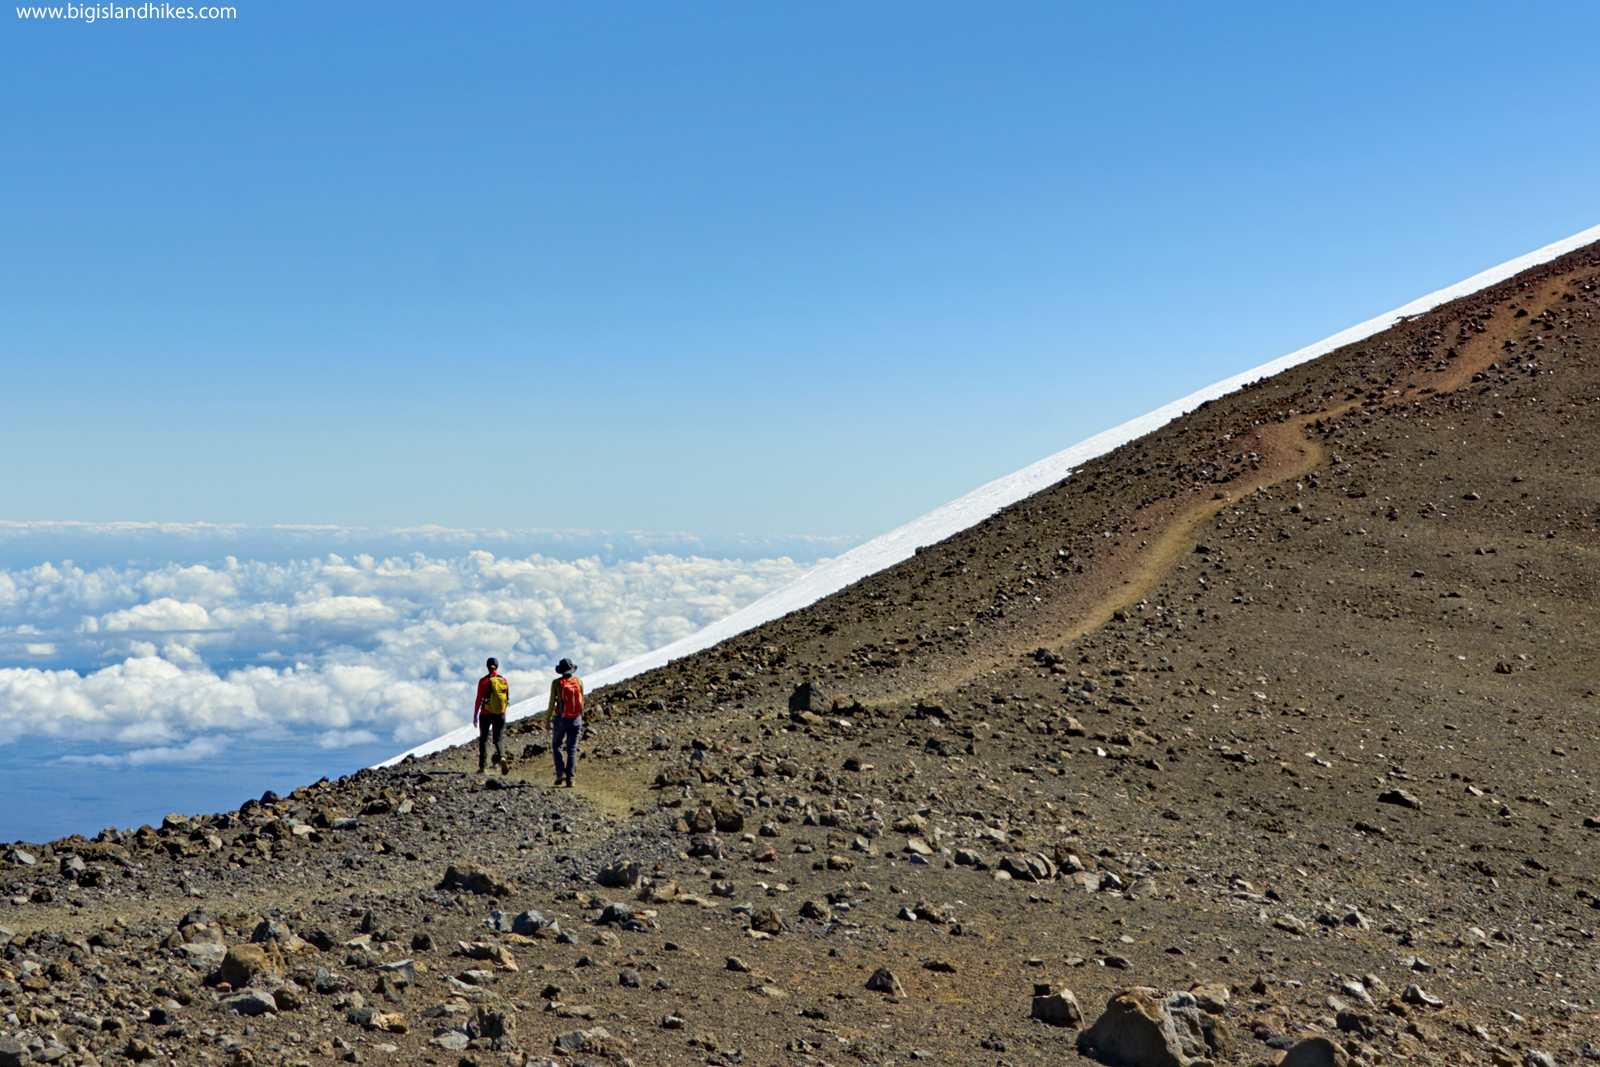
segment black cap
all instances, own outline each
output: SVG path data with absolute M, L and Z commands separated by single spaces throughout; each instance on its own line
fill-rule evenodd
M 486 662 L 486 667 L 493 669 L 498 668 L 498 660 L 493 657 L 489 657 Z
M 575 666 L 570 659 L 563 658 L 556 666 L 556 670 L 561 674 L 567 674 L 575 671 Z

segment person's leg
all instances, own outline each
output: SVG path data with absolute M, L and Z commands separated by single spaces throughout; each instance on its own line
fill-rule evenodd
M 577 743 L 581 733 L 583 721 L 581 716 L 575 719 L 569 720 L 569 726 L 566 741 L 567 750 L 566 759 L 566 782 L 569 787 L 573 784 L 576 766 L 576 753 Z
M 554 761 L 557 784 L 565 777 L 566 771 L 563 760 L 562 743 L 564 739 L 566 719 L 557 714 L 552 720 L 551 747 Z
M 490 730 L 489 716 L 479 716 L 479 772 L 485 771 L 486 766 L 486 750 L 488 737 Z
M 504 761 L 503 744 L 503 735 L 505 723 L 505 716 L 495 716 L 492 728 L 492 737 L 495 753 L 496 763 L 503 765 Z

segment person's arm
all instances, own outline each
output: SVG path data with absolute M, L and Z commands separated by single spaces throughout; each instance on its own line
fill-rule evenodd
M 484 703 L 487 695 L 488 677 L 486 676 L 479 681 L 475 701 L 473 707 L 473 724 L 475 728 L 478 724 L 480 710 Z
M 561 702 L 560 687 L 560 679 L 552 679 L 549 702 L 542 721 L 546 728 L 553 728 L 553 721 Z

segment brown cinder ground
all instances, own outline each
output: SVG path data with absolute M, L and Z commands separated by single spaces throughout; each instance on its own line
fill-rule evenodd
M 593 696 L 603 710 L 573 791 L 550 788 L 546 758 L 530 749 L 507 776 L 476 776 L 474 752 L 454 751 L 115 840 L 23 845 L 39 862 L 4 868 L 11 942 L 0 970 L 6 1025 L 64 1064 L 136 1058 L 245 1063 L 540 1061 L 653 1064 L 1034 1063 L 1076 1058 L 1074 1034 L 1027 1018 L 1036 982 L 1074 990 L 1090 1022 L 1118 988 L 1226 986 L 1227 1063 L 1273 1063 L 1291 1036 L 1322 1031 L 1363 1062 L 1519 1063 L 1535 1052 L 1569 1064 L 1600 1055 L 1594 933 L 1600 922 L 1595 576 L 1600 482 L 1600 251 L 1594 246 L 1207 405 L 975 527 L 791 616 Z M 245 1018 L 187 938 L 246 942 L 266 918 L 317 944 L 284 956 L 282 1010 Z M 500 897 L 441 885 L 449 864 L 488 867 Z M 512 1019 L 516 1034 L 496 1042 L 459 1028 L 480 1007 Z M 484 925 L 531 908 L 559 926 L 524 936 Z M 518 970 L 462 955 L 461 942 L 503 944 Z M 597 885 L 602 867 L 638 862 L 638 888 Z M 401 989 L 380 968 L 406 958 L 422 966 Z M 636 928 L 600 921 L 611 902 L 630 905 Z M 865 988 L 879 967 L 899 978 L 898 994 Z M 557 1049 L 557 1035 L 589 1030 L 587 1050 Z M 789 707 L 800 683 L 817 693 L 808 710 Z M 375 1031 L 352 994 L 396 1028 Z M 542 735 L 512 729 L 518 753 Z

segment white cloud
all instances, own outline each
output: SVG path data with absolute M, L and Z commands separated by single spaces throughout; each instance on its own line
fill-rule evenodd
M 104 615 L 99 620 L 99 628 L 108 631 L 175 631 L 200 630 L 209 628 L 211 619 L 205 608 L 196 603 L 179 601 L 170 597 L 163 597 L 154 601 Z
M 589 672 L 663 645 L 735 611 L 809 569 L 787 559 L 742 560 L 656 554 L 609 564 L 596 559 L 504 558 L 479 549 L 455 557 L 340 555 L 282 561 L 226 559 L 219 562 L 91 568 L 51 563 L 0 572 L 0 745 L 28 736 L 96 739 L 134 751 L 73 759 L 121 767 L 189 761 L 232 738 L 299 735 L 327 750 L 387 740 L 401 747 L 429 739 L 469 721 L 473 687 L 487 655 L 498 657 L 518 699 L 541 692 L 563 654 Z
M 321 749 L 328 750 L 375 743 L 379 740 L 378 735 L 368 730 L 329 730 L 316 735 L 316 743 Z
M 122 754 L 69 755 L 60 757 L 60 762 L 114 768 L 138 767 L 150 765 L 194 763 L 213 758 L 224 752 L 228 744 L 226 739 L 215 737 L 198 737 L 181 746 L 175 747 L 171 746 L 136 749 Z

